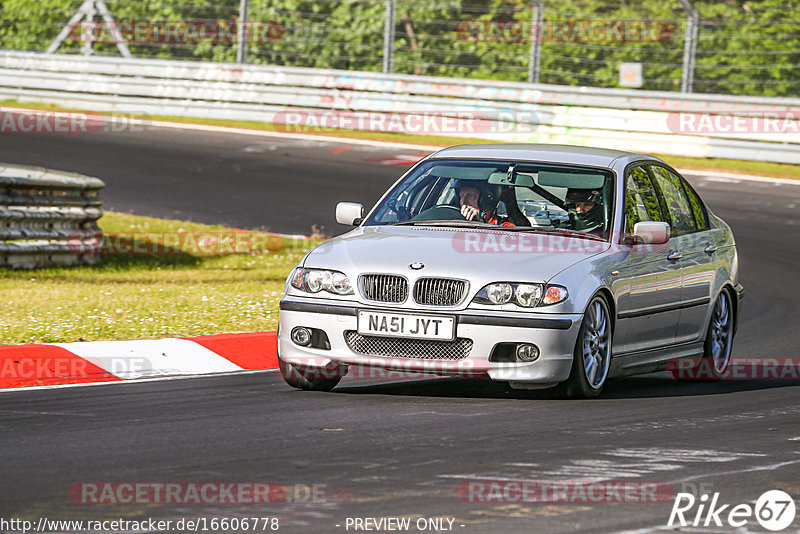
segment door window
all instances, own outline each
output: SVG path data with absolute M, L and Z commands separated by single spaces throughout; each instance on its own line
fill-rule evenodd
M 699 196 L 689 184 L 686 180 L 680 177 L 684 190 L 687 195 L 689 202 L 698 230 L 708 230 L 709 226 L 707 212 L 705 206 Z
M 669 215 L 673 236 L 677 236 L 695 232 L 697 228 L 691 208 L 679 176 L 672 173 L 665 168 L 657 165 L 650 166 L 653 173 L 655 183 L 660 192 L 662 210 Z
M 637 222 L 646 221 L 665 221 L 660 208 L 658 199 L 649 176 L 643 167 L 637 166 L 630 170 L 626 182 L 625 213 L 625 233 L 632 236 L 634 226 Z

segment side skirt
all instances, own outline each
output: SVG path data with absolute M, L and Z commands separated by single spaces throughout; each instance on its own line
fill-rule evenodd
M 702 341 L 693 341 L 693 342 L 642 351 L 625 353 L 624 355 L 613 356 L 609 376 L 618 377 L 649 373 L 665 370 L 670 361 L 679 358 L 701 356 L 704 350 Z

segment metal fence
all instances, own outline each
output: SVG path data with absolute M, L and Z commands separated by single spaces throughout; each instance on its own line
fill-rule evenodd
M 136 58 L 186 59 L 437 76 L 611 88 L 627 86 L 649 90 L 796 97 L 800 73 L 800 4 L 770 1 L 726 2 L 703 0 L 640 0 L 636 2 L 568 0 L 553 2 L 545 0 L 433 0 L 426 2 L 399 0 L 223 0 L 208 4 L 190 0 L 172 0 L 167 3 L 138 0 L 50 0 L 48 10 L 29 2 L 5 2 L 0 30 L 0 48 L 44 52 L 81 53 L 87 55 L 129 55 Z
M 52 265 L 94 264 L 98 262 L 97 247 L 92 245 L 102 233 L 96 222 L 102 215 L 99 191 L 105 184 L 99 179 L 72 173 L 68 173 L 40 168 L 5 164 L 0 163 L 0 266 L 16 268 L 31 268 Z

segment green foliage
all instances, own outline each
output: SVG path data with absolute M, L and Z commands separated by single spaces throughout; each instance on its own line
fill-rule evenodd
M 44 51 L 60 32 L 62 27 L 70 18 L 75 10 L 79 7 L 79 3 L 62 0 L 39 0 L 35 2 L 28 0 L 0 0 L 0 13 L 2 13 L 2 23 L 0 23 L 0 48 L 7 49 L 39 51 Z M 73 52 L 79 48 L 77 44 L 71 41 L 64 44 L 64 50 Z
M 678 0 L 563 0 L 544 3 L 544 25 L 540 28 L 533 27 L 533 0 L 396 0 L 394 72 L 399 73 L 517 81 L 527 81 L 533 39 L 540 40 L 540 83 L 619 88 L 619 63 L 642 62 L 645 90 L 680 90 L 687 18 Z M 796 97 L 800 71 L 800 5 L 782 0 L 692 0 L 700 15 L 694 92 Z M 293 66 L 376 71 L 382 68 L 385 0 L 251 0 L 249 20 L 269 30 L 247 41 L 247 62 Z M 0 0 L 0 48 L 43 52 L 80 5 L 81 0 Z M 239 1 L 159 0 L 111 0 L 107 3 L 117 21 L 216 21 L 235 32 Z M 129 45 L 135 57 L 179 58 L 228 62 L 236 60 L 236 39 L 217 38 L 198 42 L 142 42 Z M 78 53 L 81 44 L 78 28 L 59 52 Z M 95 54 L 117 54 L 114 43 L 96 43 Z

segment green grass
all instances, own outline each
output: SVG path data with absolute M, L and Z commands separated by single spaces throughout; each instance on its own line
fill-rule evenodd
M 182 246 L 167 254 L 145 254 L 103 255 L 100 265 L 30 270 L 1 270 L 0 282 L 0 344 L 138 339 L 271 330 L 277 329 L 279 301 L 284 282 L 290 270 L 317 241 L 287 239 L 271 237 L 266 242 L 272 250 L 265 251 L 263 247 L 252 253 L 213 255 L 203 254 L 189 246 Z M 107 212 L 99 222 L 106 234 L 130 233 L 155 234 L 166 232 L 219 232 L 225 227 L 159 219 Z
M 667 162 L 674 167 L 699 170 L 708 170 L 730 172 L 780 178 L 800 179 L 800 165 L 743 160 L 711 158 L 695 158 L 669 155 L 653 154 Z M 416 135 L 323 128 L 318 130 L 298 132 L 311 135 L 332 136 L 348 139 L 362 139 L 384 141 L 405 144 L 427 145 L 437 147 L 443 147 L 460 144 L 474 144 L 492 142 L 485 139 L 423 135 Z M 286 126 L 254 121 L 245 121 L 206 119 L 168 116 L 148 116 L 140 115 L 141 119 L 168 121 L 181 123 L 198 124 L 281 132 L 287 131 Z M 0 105 L 57 111 L 69 111 L 85 113 L 104 114 L 85 110 L 62 108 L 54 104 L 20 103 L 14 100 L 0 101 Z

